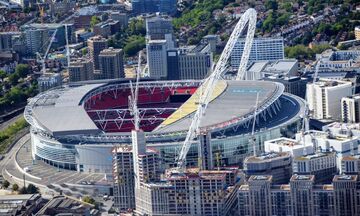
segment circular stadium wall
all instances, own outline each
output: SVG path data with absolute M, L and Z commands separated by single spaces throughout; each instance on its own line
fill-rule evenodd
M 115 145 L 131 144 L 130 132 L 133 127 L 132 116 L 128 109 L 128 97 L 131 92 L 128 79 L 116 82 L 92 84 L 55 89 L 42 93 L 31 99 L 24 113 L 26 119 L 31 125 L 32 157 L 60 168 L 77 170 L 81 172 L 112 173 L 112 150 Z M 304 111 L 304 101 L 299 97 L 285 93 L 283 84 L 261 81 L 221 81 L 216 87 L 201 126 L 201 131 L 211 133 L 211 142 L 213 153 L 221 156 L 221 165 L 241 165 L 243 158 L 251 153 L 252 148 L 248 143 L 257 95 L 259 91 L 259 105 L 256 117 L 255 137 L 261 151 L 263 141 L 283 136 L 292 137 L 301 127 L 301 118 Z M 147 146 L 158 150 L 165 166 L 172 166 L 179 152 L 196 105 L 202 82 L 193 80 L 181 81 L 148 81 L 139 83 L 139 98 L 138 105 L 141 115 L 140 127 L 146 132 Z M 187 156 L 187 163 L 194 167 L 198 161 L 197 146 L 197 140 L 195 140 Z

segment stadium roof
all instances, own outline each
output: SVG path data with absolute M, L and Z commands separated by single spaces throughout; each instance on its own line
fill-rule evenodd
M 259 109 L 272 103 L 282 95 L 284 89 L 282 84 L 274 82 L 264 81 L 229 81 L 221 80 L 213 91 L 212 100 L 209 104 L 204 117 L 201 122 L 201 127 L 217 127 L 221 124 L 229 122 L 235 119 L 241 119 L 249 116 L 253 114 L 256 102 L 257 94 L 259 91 L 259 98 L 258 105 Z M 40 126 L 47 130 L 54 136 L 88 134 L 98 134 L 102 132 L 91 119 L 84 108 L 82 103 L 85 95 L 103 85 L 103 84 L 90 84 L 78 87 L 67 88 L 60 90 L 56 90 L 38 99 L 33 107 L 33 115 Z M 193 115 L 197 107 L 197 99 L 190 99 L 197 95 L 195 94 L 179 108 L 181 115 L 174 116 L 170 116 L 171 121 L 165 120 L 162 125 L 153 131 L 153 133 L 168 133 L 188 130 Z
M 257 94 L 259 91 L 259 96 L 258 107 L 263 106 L 268 100 L 276 95 L 280 96 L 283 92 L 283 88 L 279 88 L 280 83 L 264 81 L 226 81 L 227 86 L 216 98 L 216 99 L 210 102 L 207 108 L 205 116 L 202 118 L 200 127 L 207 127 L 231 120 L 236 118 L 240 118 L 248 114 L 253 114 L 256 102 Z M 166 126 L 163 124 L 153 132 L 170 132 L 187 130 L 192 120 L 189 116 L 184 116 L 175 122 Z M 187 103 L 192 100 L 190 99 L 179 108 L 180 109 L 188 104 Z M 195 112 L 194 108 L 193 112 Z
M 37 101 L 36 105 L 33 110 L 34 116 L 39 124 L 46 129 L 55 136 L 63 135 L 78 134 L 88 134 L 101 132 L 94 123 L 89 117 L 82 105 L 78 104 L 86 93 L 100 85 L 92 84 L 94 85 L 87 85 L 75 88 L 68 88 L 61 92 L 61 94 L 56 95 L 52 95 L 48 97 L 43 98 Z

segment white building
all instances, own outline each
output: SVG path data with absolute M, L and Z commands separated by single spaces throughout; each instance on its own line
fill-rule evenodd
M 249 58 L 249 61 L 272 60 L 275 60 L 284 59 L 284 41 L 282 37 L 278 37 L 280 38 L 256 38 L 254 39 Z M 245 42 L 245 38 L 242 38 L 237 41 L 233 50 L 231 54 L 231 66 L 236 70 L 239 66 L 240 62 L 244 48 Z
M 341 109 L 342 121 L 346 123 L 356 123 L 360 122 L 360 95 L 355 95 L 353 96 L 343 97 L 341 100 Z
M 314 118 L 319 119 L 341 119 L 341 98 L 352 95 L 352 82 L 341 81 L 320 80 L 314 83 L 307 84 L 307 91 L 306 95 L 310 111 L 312 111 Z
M 310 154 L 314 153 L 314 148 L 312 143 L 310 142 L 305 142 L 305 145 L 301 142 L 297 140 L 283 137 L 275 139 L 265 141 L 264 144 L 265 148 L 265 152 L 289 152 L 293 157 L 297 157 L 302 156 L 306 151 L 306 154 Z
M 290 77 L 299 75 L 298 74 L 298 61 L 295 59 L 281 59 L 283 60 L 269 61 L 260 61 L 251 63 L 246 73 L 246 80 L 256 80 L 271 76 L 281 76 L 279 75 Z
M 165 40 L 150 40 L 147 45 L 147 60 L 150 78 L 159 79 L 165 79 L 167 76 L 167 41 Z
M 315 182 L 322 182 L 331 181 L 333 177 L 337 172 L 336 153 L 334 152 L 318 152 L 314 154 L 303 155 L 305 156 L 295 157 L 293 160 L 293 173 L 300 175 L 315 175 Z

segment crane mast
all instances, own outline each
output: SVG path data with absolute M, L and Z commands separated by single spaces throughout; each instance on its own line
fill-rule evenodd
M 140 51 L 139 54 L 138 60 L 138 64 L 136 70 L 136 79 L 135 88 L 133 88 L 133 85 L 131 81 L 130 82 L 131 90 L 131 94 L 129 97 L 129 108 L 131 112 L 131 113 L 134 117 L 134 124 L 135 130 L 139 130 L 140 129 L 139 124 L 140 126 L 140 120 L 139 113 L 137 105 L 138 97 L 138 93 L 139 83 L 141 71 L 141 61 L 142 51 Z
M 186 156 L 190 148 L 192 142 L 200 132 L 200 127 L 201 119 L 205 114 L 206 109 L 210 101 L 213 91 L 221 77 L 221 75 L 226 69 L 227 63 L 232 51 L 234 48 L 237 41 L 247 24 L 249 22 L 249 27 L 246 39 L 245 45 L 251 48 L 255 30 L 256 22 L 256 17 L 257 15 L 254 9 L 250 8 L 242 15 L 240 19 L 232 33 L 213 71 L 210 75 L 204 82 L 197 93 L 199 96 L 199 100 L 197 109 L 193 117 L 188 131 L 184 142 L 181 148 L 179 155 L 177 159 L 177 168 L 179 172 L 184 169 L 186 165 Z M 244 50 L 242 58 L 242 61 L 238 70 L 237 79 L 243 78 L 250 52 Z

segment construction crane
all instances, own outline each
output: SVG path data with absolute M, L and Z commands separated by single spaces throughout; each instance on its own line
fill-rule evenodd
M 250 52 L 246 52 L 247 47 L 251 48 L 255 30 L 251 29 L 256 26 L 256 18 L 257 14 L 254 9 L 250 8 L 242 15 L 231 35 L 213 71 L 210 75 L 199 88 L 199 90 L 197 93 L 199 96 L 199 100 L 197 109 L 193 117 L 188 131 L 184 142 L 182 146 L 178 157 L 176 161 L 177 165 L 177 171 L 183 171 L 186 165 L 186 156 L 189 150 L 193 140 L 200 134 L 200 127 L 201 119 L 205 114 L 206 109 L 210 101 L 213 91 L 217 84 L 219 79 L 221 78 L 221 74 L 226 70 L 227 63 L 233 49 L 237 41 L 244 29 L 248 25 L 249 27 L 246 38 L 246 46 L 243 53 L 242 60 L 243 61 L 248 60 Z M 245 63 L 241 61 L 237 76 L 241 80 L 244 76 L 244 67 L 240 65 L 247 65 L 247 61 Z
M 58 29 L 55 29 L 55 30 L 52 35 L 49 42 L 48 46 L 45 52 L 44 56 L 41 56 L 39 52 L 36 53 L 37 57 L 37 61 L 41 63 L 42 65 L 41 73 L 44 74 L 46 73 L 46 68 L 45 64 L 47 56 L 49 52 L 55 37 Z
M 141 63 L 142 51 L 139 52 L 138 60 L 138 64 L 136 70 L 136 79 L 135 88 L 133 88 L 133 85 L 131 81 L 130 80 L 131 91 L 131 95 L 129 95 L 129 108 L 131 113 L 134 117 L 134 124 L 135 130 L 139 130 L 140 128 L 140 117 L 139 111 L 137 106 L 138 96 L 139 83 L 141 71 Z
M 259 94 L 259 92 L 257 92 L 256 102 L 253 115 L 253 121 L 251 135 L 249 139 L 250 146 L 254 147 L 253 148 L 253 154 L 256 158 L 257 154 L 256 141 L 255 132 L 256 118 L 258 106 Z

